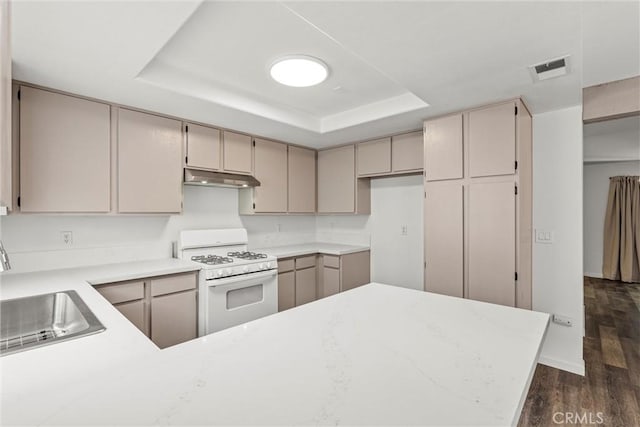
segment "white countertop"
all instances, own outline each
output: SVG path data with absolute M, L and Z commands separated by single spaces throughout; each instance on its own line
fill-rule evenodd
M 272 255 L 280 259 L 285 258 L 307 255 L 316 253 L 339 256 L 353 253 L 367 251 L 371 249 L 367 246 L 349 245 L 331 243 L 317 242 L 312 242 L 314 243 L 290 245 L 271 247 L 251 248 L 252 251 L 265 253 L 269 255 Z
M 85 280 L 111 280 L 109 270 L 123 278 L 138 274 L 151 275 L 189 268 L 189 263 L 168 259 L 154 264 L 163 272 L 151 271 L 151 264 L 141 263 L 2 277 L 2 298 L 67 289 L 75 289 L 107 328 L 106 332 L 0 358 L 1 390 L 1 424 L 44 424 L 81 425 L 218 424 L 289 425 L 330 424 L 513 425 L 517 422 L 547 326 L 549 315 L 383 285 L 371 284 L 160 351 L 94 290 Z
M 103 332 L 72 340 L 0 357 L 0 379 L 1 409 L 0 424 L 40 423 L 66 399 L 75 396 L 76 384 L 90 378 L 98 378 L 113 367 L 136 358 L 146 358 L 158 354 L 160 350 L 96 291 L 89 282 L 97 284 L 168 274 L 199 270 L 199 266 L 195 263 L 174 259 L 157 260 L 104 265 L 18 274 L 6 273 L 0 274 L 0 300 L 9 299 L 66 290 L 75 290 L 107 329 Z M 48 389 L 52 394 L 51 398 L 32 399 L 34 392 L 46 394 Z M 78 388 L 78 392 L 83 393 L 84 389 Z

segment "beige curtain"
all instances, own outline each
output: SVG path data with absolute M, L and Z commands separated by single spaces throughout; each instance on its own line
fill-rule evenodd
M 603 277 L 612 280 L 621 280 L 625 282 L 640 282 L 640 176 L 618 176 L 610 178 L 610 184 L 604 228 L 604 242 Z

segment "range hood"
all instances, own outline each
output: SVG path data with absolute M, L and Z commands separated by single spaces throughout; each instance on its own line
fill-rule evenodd
M 211 186 L 235 188 L 243 188 L 260 186 L 260 182 L 252 176 L 246 175 L 207 171 L 185 168 L 184 171 L 184 184 L 189 185 L 196 185 Z

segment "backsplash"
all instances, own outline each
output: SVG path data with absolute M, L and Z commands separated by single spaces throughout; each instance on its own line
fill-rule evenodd
M 372 215 L 274 215 L 240 216 L 238 212 L 238 190 L 225 188 L 185 186 L 183 215 L 37 215 L 23 214 L 0 217 L 0 236 L 10 257 L 13 269 L 5 274 L 172 257 L 172 242 L 177 241 L 180 230 L 191 229 L 244 227 L 248 232 L 250 249 L 313 242 L 323 242 L 371 246 L 372 280 L 416 288 L 422 288 L 422 176 L 407 176 L 372 180 Z M 65 244 L 61 232 L 72 231 L 73 243 Z M 407 235 L 401 235 L 401 227 L 407 227 Z
M 244 227 L 249 231 L 249 247 L 282 245 L 308 242 L 315 240 L 315 216 L 278 216 L 250 217 L 238 215 L 238 191 L 234 189 L 207 187 L 185 186 L 183 215 L 41 215 L 21 214 L 0 217 L 0 238 L 3 242 L 11 260 L 12 270 L 6 274 L 40 270 L 67 268 L 88 265 L 133 261 L 172 257 L 172 242 L 177 241 L 180 230 L 191 229 Z M 71 244 L 64 244 L 62 231 L 71 231 L 73 240 Z

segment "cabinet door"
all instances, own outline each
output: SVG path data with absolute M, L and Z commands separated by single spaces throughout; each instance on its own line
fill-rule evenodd
M 196 290 L 166 295 L 152 298 L 151 305 L 151 339 L 158 347 L 163 348 L 177 344 L 196 338 L 197 334 L 196 299 Z
M 117 310 L 121 312 L 124 316 L 141 331 L 148 336 L 149 334 L 148 322 L 146 320 L 147 316 L 145 314 L 145 305 L 143 300 L 136 301 L 118 304 L 114 306 Z
M 322 298 L 339 293 L 340 291 L 340 270 L 336 268 L 325 267 L 323 269 L 323 282 L 321 287 L 320 296 Z
M 424 163 L 426 180 L 431 181 L 453 179 L 459 179 L 463 177 L 463 130 L 462 113 L 425 122 Z
M 323 213 L 353 213 L 355 209 L 355 149 L 353 144 L 352 145 L 325 150 L 318 152 L 318 212 Z
M 391 172 L 391 138 L 384 138 L 376 140 L 364 142 L 357 144 L 357 168 L 358 176 L 367 176 L 383 174 Z
M 21 211 L 26 212 L 108 212 L 110 208 L 110 109 L 109 105 L 23 86 L 20 90 L 20 187 Z
M 287 212 L 287 148 L 286 144 L 259 139 L 255 139 L 255 143 L 254 160 L 255 176 L 261 185 L 253 189 L 255 197 L 255 212 Z
M 392 137 L 392 141 L 391 145 L 392 151 L 392 172 L 419 171 L 423 169 L 424 153 L 423 155 L 424 145 L 423 131 L 404 134 Z
M 295 301 L 297 306 L 317 300 L 316 291 L 316 267 L 300 270 L 296 270 L 295 275 Z
M 469 211 L 468 215 L 469 243 L 468 255 L 469 259 L 469 298 L 482 301 L 511 306 L 515 306 L 515 205 L 514 182 L 504 182 L 502 183 L 493 183 L 471 184 L 469 191 Z
M 188 124 L 188 129 L 186 133 L 187 145 L 187 160 L 186 165 L 192 167 L 219 170 L 221 166 L 221 140 L 220 130 L 194 124 Z
M 345 291 L 350 289 L 370 283 L 370 252 L 367 251 L 341 255 L 341 291 Z
M 298 147 L 288 146 L 288 170 L 289 174 L 288 183 L 288 211 L 294 213 L 313 213 L 316 209 L 316 155 L 314 150 L 306 149 Z
M 424 226 L 425 234 L 425 291 L 459 297 L 463 297 L 463 204 L 463 185 L 457 182 L 445 183 L 433 183 L 426 186 L 426 196 L 424 204 L 425 222 Z
M 513 174 L 515 173 L 515 140 L 516 136 L 515 113 L 515 105 L 513 101 L 495 106 L 472 111 L 468 113 L 469 169 L 471 177 Z
M 225 171 L 244 174 L 252 174 L 252 141 L 250 136 L 227 131 L 223 131 L 223 167 Z
M 283 311 L 295 307 L 296 303 L 295 298 L 295 274 L 293 271 L 278 274 L 278 311 Z
M 179 121 L 144 113 L 124 109 L 120 109 L 118 123 L 118 211 L 125 213 L 177 213 L 181 211 L 182 197 L 182 125 Z

